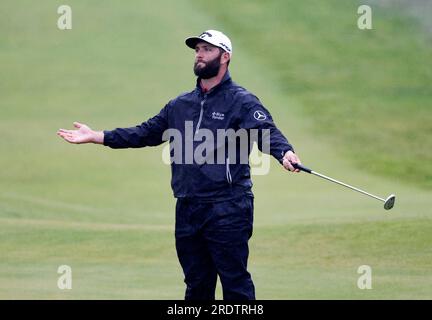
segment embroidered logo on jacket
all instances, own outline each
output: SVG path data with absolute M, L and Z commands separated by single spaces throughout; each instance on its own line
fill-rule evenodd
M 224 114 L 222 113 L 217 112 L 213 112 L 212 115 L 212 119 L 223 120 L 224 120 Z
M 257 120 L 262 121 L 266 120 L 267 117 L 265 116 L 267 115 L 263 114 L 265 113 L 259 110 L 258 110 L 254 112 L 254 118 Z

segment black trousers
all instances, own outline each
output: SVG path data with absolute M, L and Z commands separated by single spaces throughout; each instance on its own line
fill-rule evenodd
M 252 235 L 253 225 L 253 197 L 245 196 L 225 201 L 206 203 L 182 199 L 177 199 L 176 210 L 176 226 L 175 233 L 177 254 L 184 273 L 186 286 L 185 300 L 214 300 L 216 284 L 218 274 L 222 285 L 224 300 L 255 300 L 255 290 L 250 274 L 247 270 L 247 263 L 249 252 L 248 241 Z

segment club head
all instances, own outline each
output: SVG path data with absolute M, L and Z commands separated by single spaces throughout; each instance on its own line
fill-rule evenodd
M 385 210 L 389 210 L 393 208 L 395 201 L 395 196 L 394 194 L 390 194 L 392 195 L 388 196 L 386 200 L 385 199 L 384 208 Z

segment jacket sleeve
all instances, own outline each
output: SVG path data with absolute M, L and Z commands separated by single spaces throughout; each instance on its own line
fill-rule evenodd
M 293 147 L 282 133 L 276 126 L 270 113 L 261 103 L 258 98 L 251 94 L 243 105 L 241 113 L 240 127 L 246 129 L 251 133 L 251 129 L 257 129 L 257 143 L 260 151 L 271 155 L 282 164 L 283 157 L 287 151 L 294 151 Z
M 126 128 L 117 128 L 111 131 L 105 130 L 104 133 L 104 145 L 114 149 L 127 148 L 137 148 L 149 146 L 156 146 L 163 143 L 162 136 L 164 132 L 168 127 L 168 112 L 169 104 L 167 104 L 160 112 L 159 114 L 140 124 L 134 127 Z

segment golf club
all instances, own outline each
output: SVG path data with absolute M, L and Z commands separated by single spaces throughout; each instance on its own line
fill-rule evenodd
M 374 195 L 367 192 L 334 179 L 326 176 L 320 173 L 314 171 L 300 164 L 292 164 L 294 168 L 298 169 L 305 172 L 309 173 L 330 181 L 341 185 L 349 188 L 353 190 L 361 193 L 373 198 L 381 201 L 384 202 L 384 209 L 389 210 L 393 208 L 395 201 L 395 196 L 396 195 L 392 194 L 385 199 L 382 198 Z

